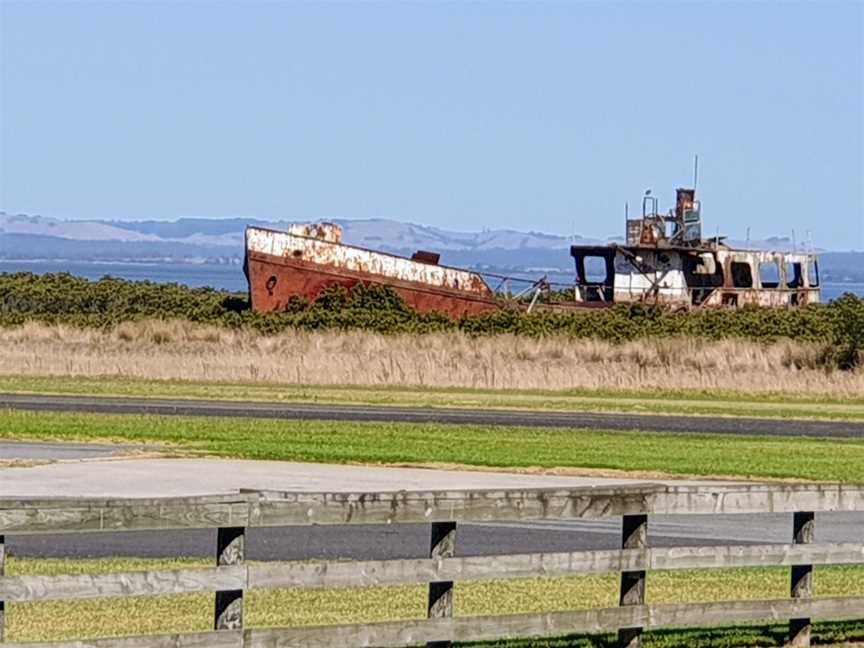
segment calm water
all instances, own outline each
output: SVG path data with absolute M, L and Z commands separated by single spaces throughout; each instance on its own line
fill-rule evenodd
M 156 282 L 174 282 L 196 287 L 206 286 L 240 292 L 247 291 L 247 283 L 241 266 L 198 264 L 175 264 L 113 263 L 33 261 L 0 261 L 0 272 L 30 271 L 39 274 L 51 272 L 67 272 L 90 279 L 97 279 L 109 275 L 131 280 L 148 280 Z M 851 292 L 864 297 L 864 284 L 860 283 L 832 284 L 826 282 L 822 287 L 822 296 L 824 300 L 831 300 L 846 292 Z
M 247 283 L 241 265 L 181 264 L 116 263 L 34 261 L 0 261 L 0 272 L 16 272 L 25 271 L 40 274 L 52 272 L 66 272 L 93 280 L 109 275 L 130 280 L 146 280 L 162 283 L 173 282 L 195 287 L 209 287 L 234 291 L 247 291 Z

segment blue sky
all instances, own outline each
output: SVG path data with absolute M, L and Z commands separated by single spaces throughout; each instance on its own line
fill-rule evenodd
M 623 234 L 624 201 L 634 210 L 648 187 L 671 207 L 675 186 L 691 184 L 693 153 L 700 155 L 699 190 L 708 231 L 743 238 L 749 226 L 753 238 L 811 231 L 815 244 L 832 249 L 864 249 L 864 37 L 864 3 L 579 3 L 507 3 L 77 2 L 0 1 L 0 25 L 0 209 L 62 218 L 161 219 L 240 216 L 295 220 L 382 217 L 465 230 L 506 227 L 602 237 Z

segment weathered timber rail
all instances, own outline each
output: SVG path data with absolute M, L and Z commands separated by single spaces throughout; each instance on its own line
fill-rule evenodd
M 811 620 L 864 619 L 864 597 L 811 598 L 815 565 L 864 564 L 864 528 L 861 543 L 814 544 L 815 513 L 826 511 L 864 511 L 864 486 L 792 485 L 671 486 L 647 484 L 628 487 L 448 492 L 310 493 L 251 491 L 219 496 L 155 499 L 0 499 L 0 643 L 3 639 L 3 605 L 29 601 L 215 592 L 213 632 L 46 643 L 7 643 L 3 646 L 172 646 L 254 647 L 447 645 L 451 642 L 618 631 L 620 647 L 640 647 L 643 628 L 789 621 L 791 646 L 809 646 Z M 217 528 L 216 561 L 212 568 L 61 576 L 3 576 L 3 535 L 186 528 Z M 358 625 L 254 629 L 243 628 L 243 592 L 260 589 L 383 585 L 428 583 L 428 619 Z M 427 558 L 339 562 L 245 563 L 245 530 L 254 527 L 373 523 L 431 523 L 430 551 Z M 453 617 L 454 582 L 461 581 L 606 573 L 621 573 L 620 607 L 546 613 L 473 617 Z M 623 516 L 621 550 L 461 557 L 456 555 L 458 523 L 464 522 L 584 519 Z M 791 587 L 789 599 L 660 605 L 645 605 L 645 586 L 651 570 L 712 569 L 752 566 L 789 566 Z M 790 514 L 789 544 L 659 548 L 650 546 L 649 523 L 651 514 Z

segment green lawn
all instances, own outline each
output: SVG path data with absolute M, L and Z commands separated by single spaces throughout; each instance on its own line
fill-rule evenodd
M 53 640 L 131 634 L 204 631 L 211 628 L 213 599 L 211 594 L 186 595 L 9 604 L 6 617 L 9 640 Z M 251 591 L 244 596 L 247 627 L 294 626 L 417 619 L 425 617 L 426 586 L 380 587 Z M 525 613 L 617 605 L 618 575 L 611 575 L 457 583 L 455 595 L 455 613 L 460 616 Z M 649 604 L 778 598 L 788 597 L 788 568 L 758 568 L 754 569 L 659 571 L 649 573 L 647 595 Z M 185 568 L 196 568 L 210 563 L 198 560 L 116 559 L 82 560 L 37 560 L 9 558 L 8 575 L 45 575 Z M 785 629 L 749 627 L 714 631 L 667 631 L 650 633 L 649 647 L 777 645 Z M 864 596 L 864 567 L 818 567 L 815 576 L 816 596 Z M 569 646 L 598 647 L 606 645 L 606 636 L 565 640 L 501 642 L 501 646 Z M 864 623 L 825 625 L 819 632 L 834 639 L 844 636 L 864 639 Z M 701 644 L 703 635 L 711 640 Z
M 592 469 L 673 475 L 724 476 L 855 482 L 864 482 L 864 439 L 827 439 L 632 432 L 437 424 L 374 423 L 128 415 L 5 411 L 0 412 L 0 438 L 28 440 L 82 440 L 165 443 L 180 452 L 242 458 L 337 463 L 404 464 L 458 464 L 499 468 Z
M 237 384 L 112 378 L 0 376 L 0 393 L 40 393 L 185 398 L 201 398 L 282 402 L 306 402 L 403 406 L 530 409 L 559 411 L 624 412 L 646 414 L 728 416 L 853 420 L 864 420 L 864 398 L 802 397 L 779 393 L 754 395 L 746 392 L 709 392 L 694 390 L 646 391 L 610 390 L 526 391 L 423 388 L 303 386 L 255 383 Z

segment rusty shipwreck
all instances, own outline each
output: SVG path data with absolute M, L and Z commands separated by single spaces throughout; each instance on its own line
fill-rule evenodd
M 342 230 L 338 225 L 327 223 L 291 225 L 285 232 L 249 227 L 246 231 L 246 257 L 245 264 L 252 308 L 257 311 L 264 312 L 284 309 L 293 296 L 314 300 L 327 286 L 342 286 L 350 289 L 358 284 L 376 283 L 389 286 L 399 294 L 407 305 L 419 311 L 440 311 L 457 318 L 501 307 L 499 301 L 482 276 L 471 271 L 439 265 L 439 255 L 420 251 L 411 259 L 343 244 L 341 240 Z
M 570 253 L 575 263 L 575 277 L 571 283 L 553 283 L 545 276 L 535 279 L 483 273 L 441 265 L 437 253 L 419 251 L 409 258 L 344 244 L 340 226 L 331 223 L 293 224 L 285 231 L 247 227 L 245 265 L 252 308 L 260 312 L 283 310 L 295 296 L 314 301 L 327 286 L 351 288 L 359 284 L 379 284 L 391 287 L 410 307 L 422 312 L 439 311 L 456 318 L 507 307 L 523 308 L 566 309 L 606 307 L 618 303 L 643 303 L 683 309 L 745 306 L 795 307 L 820 302 L 818 259 L 812 252 L 736 249 L 726 244 L 724 237 L 702 238 L 701 206 L 693 189 L 681 188 L 676 191 L 676 205 L 665 214 L 659 213 L 657 199 L 648 195 L 643 198 L 641 218 L 627 219 L 625 244 L 571 246 Z M 522 282 L 526 288 L 514 293 L 511 286 Z

